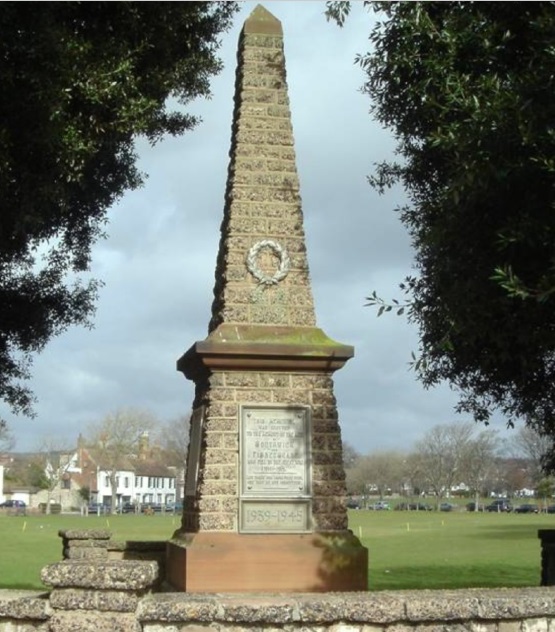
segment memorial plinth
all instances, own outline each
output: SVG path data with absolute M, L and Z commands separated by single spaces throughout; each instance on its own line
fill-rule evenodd
M 182 525 L 168 545 L 167 582 L 176 590 L 203 592 L 350 591 L 367 589 L 367 551 L 348 529 L 341 441 L 332 376 L 353 354 L 353 347 L 335 342 L 317 327 L 309 278 L 301 204 L 286 81 L 281 23 L 259 5 L 245 23 L 240 36 L 229 172 L 209 334 L 205 340 L 196 342 L 178 361 L 178 369 L 196 385 L 192 416 Z

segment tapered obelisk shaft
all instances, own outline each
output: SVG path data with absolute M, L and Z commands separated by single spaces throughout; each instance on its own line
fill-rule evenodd
M 197 384 L 193 408 L 182 526 L 168 546 L 168 582 L 178 589 L 193 592 L 246 592 L 361 590 L 367 587 L 367 552 L 347 529 L 342 449 L 332 376 L 353 354 L 353 348 L 333 341 L 316 324 L 309 274 L 286 80 L 281 23 L 259 5 L 247 20 L 240 37 L 229 171 L 216 274 L 213 309 L 207 339 L 195 343 L 178 361 L 178 369 Z

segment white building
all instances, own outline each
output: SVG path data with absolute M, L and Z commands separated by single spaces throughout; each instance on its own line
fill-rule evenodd
M 128 468 L 118 471 L 116 475 L 117 487 L 116 491 L 117 505 L 119 507 L 126 503 L 132 503 L 139 506 L 155 504 L 164 505 L 176 503 L 176 474 L 174 470 L 156 462 L 140 460 L 134 460 Z M 93 501 L 101 505 L 111 506 L 112 500 L 112 490 L 110 482 L 109 472 L 98 467 L 96 488 L 93 492 Z

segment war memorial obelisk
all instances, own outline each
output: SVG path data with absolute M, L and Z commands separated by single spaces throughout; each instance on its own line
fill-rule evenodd
M 353 356 L 353 348 L 333 341 L 316 325 L 309 275 L 287 87 L 281 23 L 259 4 L 246 21 L 240 36 L 229 170 L 209 334 L 205 340 L 197 342 L 178 360 L 178 369 L 197 385 L 192 414 L 182 525 L 168 544 L 166 578 L 172 589 L 190 592 L 273 592 L 354 591 L 367 589 L 367 551 L 348 529 L 341 438 L 331 375 Z

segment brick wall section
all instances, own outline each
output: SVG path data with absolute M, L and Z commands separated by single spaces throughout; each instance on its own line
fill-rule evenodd
M 249 25 L 256 27 L 257 12 L 267 12 L 259 6 L 246 23 L 239 44 L 234 118 L 224 216 L 216 275 L 211 331 L 222 322 L 295 326 L 315 326 L 315 319 L 306 252 L 301 201 L 295 158 L 293 134 L 287 91 L 283 38 L 279 21 L 267 14 L 274 36 L 250 31 Z M 262 287 L 246 268 L 245 261 L 252 246 L 263 240 L 271 240 L 280 244 L 290 256 L 290 270 L 285 279 L 275 286 Z M 271 276 L 279 267 L 280 261 L 270 248 L 263 248 L 257 260 L 260 269 Z
M 312 410 L 312 479 L 314 528 L 318 531 L 334 531 L 347 529 L 347 516 L 344 504 L 345 486 L 340 432 L 331 376 L 316 374 L 265 372 L 215 372 L 210 379 L 210 386 L 205 394 L 206 412 L 203 441 L 206 448 L 200 465 L 198 494 L 194 505 L 187 507 L 184 516 L 184 529 L 192 529 L 197 525 L 201 530 L 216 531 L 237 531 L 239 487 L 238 437 L 239 433 L 239 404 L 310 405 Z

